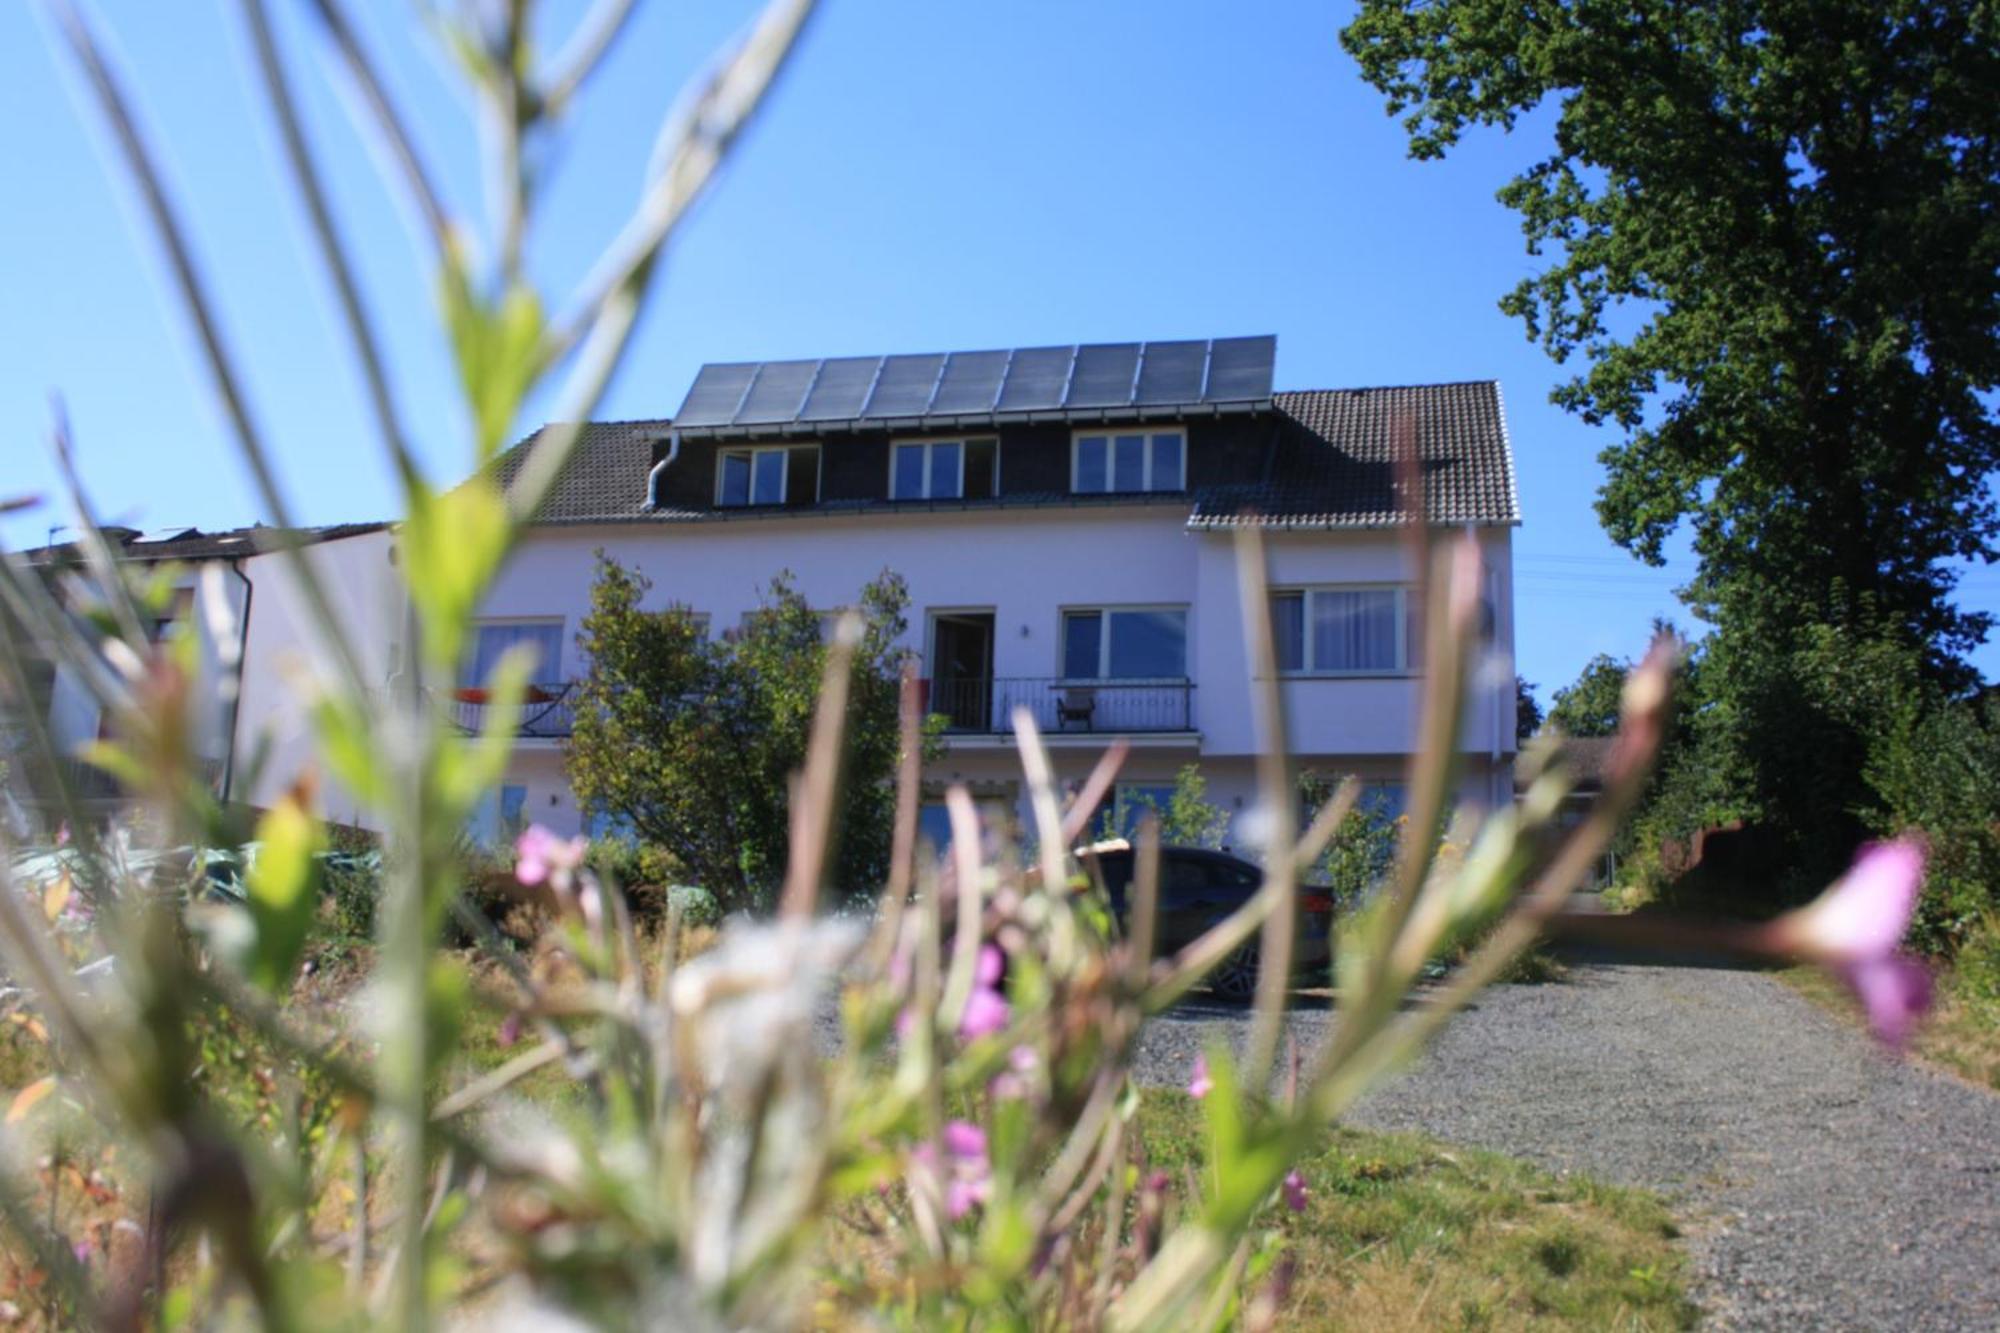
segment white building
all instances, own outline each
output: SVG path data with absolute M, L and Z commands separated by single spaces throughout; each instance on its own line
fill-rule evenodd
M 104 532 L 124 563 L 173 567 L 177 571 L 164 613 L 144 628 L 157 642 L 179 623 L 190 625 L 197 641 L 191 747 L 222 799 L 264 805 L 304 773 L 318 775 L 322 812 L 341 823 L 376 824 L 317 764 L 304 682 L 324 672 L 329 647 L 320 641 L 286 556 L 271 548 L 272 530 L 257 527 L 212 533 L 183 527 L 145 531 L 114 527 Z M 345 624 L 346 640 L 372 682 L 386 680 L 404 607 L 389 525 L 377 522 L 308 529 L 294 534 Z M 38 712 L 59 755 L 68 756 L 110 732 L 110 724 L 87 684 L 46 645 L 30 644 L 28 700 L 0 702 L 0 714 L 23 707 Z M 27 727 L 0 725 L 0 759 L 12 752 L 10 785 L 23 804 L 56 820 L 52 778 L 26 754 Z M 70 608 L 96 596 L 77 547 L 54 544 L 25 554 Z M 66 758 L 71 790 L 91 809 L 113 809 L 122 797 L 107 775 Z M 230 689 L 230 662 L 243 662 L 240 691 Z M 203 580 L 211 580 L 220 606 L 208 607 Z
M 1414 738 L 1421 687 L 1405 526 L 1413 500 L 1398 483 L 1397 452 L 1416 445 L 1425 518 L 1433 527 L 1474 530 L 1484 556 L 1485 647 L 1463 724 L 1464 801 L 1488 806 L 1510 800 L 1515 721 L 1511 533 L 1519 518 L 1511 451 L 1494 382 L 1273 393 L 1274 338 L 1240 339 L 704 366 L 674 419 L 589 424 L 543 511 L 490 593 L 451 705 L 466 728 L 479 727 L 486 670 L 514 642 L 534 642 L 541 658 L 515 759 L 479 826 L 489 838 L 532 820 L 566 833 L 590 826 L 563 773 L 577 645 L 599 550 L 651 580 L 650 605 L 689 607 L 721 635 L 761 606 L 772 576 L 788 570 L 812 606 L 835 610 L 886 568 L 903 576 L 910 594 L 908 649 L 921 660 L 931 710 L 948 718 L 944 754 L 927 775 L 934 790 L 960 779 L 985 799 L 1021 800 L 1011 721 L 1017 705 L 1034 712 L 1064 780 L 1081 779 L 1113 736 L 1132 742 L 1118 797 L 1161 796 L 1188 762 L 1208 778 L 1210 799 L 1239 812 L 1251 801 L 1255 735 L 1233 530 L 1252 523 L 1265 529 L 1292 751 L 1302 769 L 1364 778 L 1393 807 Z M 188 532 L 120 535 L 127 559 L 186 561 L 190 589 L 204 565 L 222 563 L 245 669 L 240 701 L 217 698 L 202 738 L 225 796 L 264 805 L 314 761 L 299 679 L 327 661 L 281 556 L 260 550 L 256 532 Z M 304 534 L 369 681 L 387 685 L 405 612 L 392 528 L 356 524 Z M 53 669 L 40 700 L 63 746 L 91 740 L 102 726 L 88 697 Z M 323 810 L 339 822 L 377 824 L 320 771 Z M 499 459 L 500 479 L 512 480 L 534 438 Z
M 1414 738 L 1420 690 L 1396 439 L 1413 439 L 1422 461 L 1424 507 L 1432 525 L 1474 529 L 1485 557 L 1486 646 L 1464 728 L 1465 799 L 1486 806 L 1510 800 L 1515 734 L 1511 533 L 1520 518 L 1499 389 L 1493 382 L 1272 393 L 1273 338 L 705 366 L 673 420 L 591 424 L 530 535 L 486 599 L 466 698 L 504 647 L 528 639 L 542 651 L 538 696 L 494 816 L 568 831 L 587 826 L 563 776 L 567 689 L 580 668 L 575 642 L 599 550 L 652 581 L 649 605 L 689 607 L 720 634 L 757 608 L 773 575 L 788 569 L 812 606 L 838 609 L 885 568 L 906 579 L 911 599 L 908 649 L 921 657 L 931 707 L 951 723 L 930 781 L 964 780 L 985 798 L 1020 800 L 1010 718 L 1017 704 L 1034 712 L 1064 779 L 1080 779 L 1114 735 L 1133 743 L 1119 795 L 1157 794 L 1191 761 L 1208 777 L 1211 799 L 1239 811 L 1250 801 L 1256 748 L 1232 529 L 1254 523 L 1266 531 L 1293 752 L 1302 768 L 1364 777 L 1393 806 Z M 519 469 L 532 438 L 500 459 L 504 479 Z

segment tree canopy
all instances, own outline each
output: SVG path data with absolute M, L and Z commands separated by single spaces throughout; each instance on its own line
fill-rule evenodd
M 1549 261 L 1502 300 L 1555 359 L 1585 362 L 1554 398 L 1589 422 L 1617 428 L 1597 509 L 1612 538 L 1657 564 L 1666 537 L 1687 522 L 1701 566 L 1688 598 L 1699 615 L 1718 622 L 1890 623 L 1930 654 L 1931 670 L 1948 672 L 1989 622 L 1952 606 L 1950 557 L 1993 558 L 1997 515 L 1988 482 L 2000 450 L 1993 391 L 2000 375 L 2000 8 L 1986 0 L 1624 0 L 1365 0 L 1341 40 L 1405 124 L 1415 157 L 1441 157 L 1473 126 L 1512 127 L 1525 113 L 1554 104 L 1555 151 L 1500 190 L 1520 216 L 1530 252 Z
M 1573 683 L 1557 690 L 1547 717 L 1548 725 L 1571 737 L 1604 737 L 1616 734 L 1620 718 L 1622 694 L 1630 664 L 1605 654 L 1598 654 L 1587 663 Z
M 789 785 L 804 760 L 825 657 L 822 616 L 797 591 L 788 573 L 773 579 L 765 607 L 718 639 L 686 608 L 641 609 L 650 582 L 600 552 L 590 608 L 578 637 L 589 670 L 579 686 L 573 735 L 565 754 L 569 776 L 581 806 L 671 854 L 726 909 L 760 905 L 775 887 L 788 857 Z M 849 893 L 878 883 L 887 865 L 893 817 L 893 777 L 899 757 L 898 702 L 907 591 L 901 577 L 886 571 L 860 591 L 854 606 L 864 625 L 850 684 L 845 775 L 835 821 L 834 884 Z

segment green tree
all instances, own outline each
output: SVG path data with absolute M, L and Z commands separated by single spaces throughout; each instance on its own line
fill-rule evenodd
M 1862 613 L 1925 648 L 1930 671 L 1950 673 L 1990 620 L 1951 605 L 1952 557 L 1993 558 L 1997 511 L 1986 481 L 2000 458 L 2000 423 L 1991 393 L 2000 371 L 2000 8 L 1985 0 L 1638 0 L 1609 6 L 1589 0 L 1366 0 L 1341 40 L 1405 124 L 1415 157 L 1441 157 L 1470 126 L 1511 126 L 1532 109 L 1554 107 L 1555 151 L 1501 189 L 1500 199 L 1520 214 L 1530 253 L 1553 258 L 1501 302 L 1558 362 L 1580 354 L 1586 367 L 1555 392 L 1557 403 L 1624 436 L 1601 455 L 1609 471 L 1597 508 L 1613 538 L 1655 564 L 1668 534 L 1690 523 L 1700 571 L 1686 594 L 1699 615 L 1752 639 L 1789 624 L 1853 624 Z
M 1544 712 L 1534 693 L 1536 686 L 1517 674 L 1516 681 L 1517 715 L 1517 743 L 1524 743 L 1540 729 L 1544 720 Z
M 1223 846 L 1231 821 L 1230 811 L 1208 802 L 1206 781 L 1196 764 L 1188 763 L 1180 768 L 1164 809 L 1150 795 L 1137 795 L 1136 801 L 1151 808 L 1159 821 L 1161 845 L 1219 849 Z
M 1571 737 L 1603 737 L 1617 734 L 1622 694 L 1630 664 L 1600 653 L 1588 662 L 1573 683 L 1557 691 L 1547 718 L 1548 725 Z
M 718 641 L 685 608 L 641 609 L 650 582 L 600 552 L 591 605 L 578 637 L 589 671 L 580 683 L 565 764 L 581 807 L 622 821 L 640 840 L 665 848 L 726 910 L 763 905 L 781 878 L 788 858 L 789 782 L 803 763 L 825 655 L 821 615 L 807 604 L 786 573 L 773 580 L 765 607 Z M 850 687 L 847 748 L 834 862 L 836 887 L 851 893 L 879 881 L 886 866 L 893 821 L 893 779 L 899 755 L 898 699 L 907 591 L 901 577 L 886 571 L 860 591 L 855 608 L 864 623 Z

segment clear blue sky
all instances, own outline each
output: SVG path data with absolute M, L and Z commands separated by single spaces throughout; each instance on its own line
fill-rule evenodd
M 1603 538 L 1591 509 L 1605 436 L 1552 408 L 1546 396 L 1561 374 L 1495 304 L 1533 265 L 1494 190 L 1547 148 L 1548 120 L 1472 139 L 1443 164 L 1408 161 L 1401 133 L 1335 41 L 1348 4 L 1018 0 L 1005 6 L 890 0 L 827 0 L 779 93 L 677 245 L 605 416 L 670 414 L 702 361 L 1276 332 L 1280 389 L 1497 378 L 1504 387 L 1526 520 L 1517 542 L 1519 666 L 1548 695 L 1596 652 L 1636 655 L 1688 567 L 1646 570 Z M 103 516 L 140 526 L 240 524 L 262 516 L 213 406 L 149 235 L 32 3 L 0 5 L 0 156 L 15 183 L 0 226 L 0 493 L 56 492 L 45 446 L 51 392 L 66 396 L 85 479 Z M 392 516 L 392 491 L 251 75 L 238 9 L 222 0 L 98 0 L 97 10 L 163 151 L 301 516 L 316 523 Z M 657 122 L 680 84 L 751 12 L 747 5 L 649 2 L 581 111 L 551 177 L 535 270 L 560 289 L 577 280 L 630 205 Z M 294 0 L 275 0 L 288 53 L 392 352 L 396 383 L 432 474 L 463 473 L 470 450 L 418 254 L 347 115 L 342 83 Z M 409 25 L 407 0 L 354 0 L 460 212 L 479 207 L 475 137 L 444 59 Z M 8 542 L 34 545 L 65 513 L 8 519 Z M 1965 600 L 2000 607 L 2000 574 L 1974 573 Z M 583 6 L 545 5 L 558 32 Z M 1988 676 L 2000 673 L 2000 647 L 1978 656 Z

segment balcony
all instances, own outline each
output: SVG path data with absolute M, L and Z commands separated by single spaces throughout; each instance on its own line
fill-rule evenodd
M 522 703 L 517 738 L 555 740 L 569 738 L 573 729 L 573 705 L 574 681 L 529 684 Z M 466 734 L 477 734 L 485 730 L 490 705 L 487 691 L 477 687 L 461 687 L 452 691 L 447 705 L 455 725 Z
M 1012 735 L 1014 711 L 1025 708 L 1045 735 L 1119 735 L 1193 732 L 1192 680 L 1069 680 L 1057 678 L 967 678 L 927 681 L 928 711 L 946 718 L 946 735 Z

